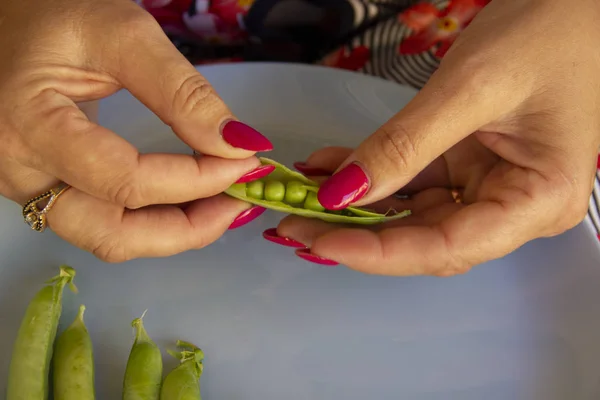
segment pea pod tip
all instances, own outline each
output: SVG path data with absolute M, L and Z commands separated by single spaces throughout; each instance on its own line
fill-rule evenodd
M 74 279 L 76 275 L 76 271 L 74 268 L 67 265 L 61 265 L 59 268 L 59 274 L 56 276 L 46 281 L 46 284 L 56 284 L 60 283 L 67 284 L 72 292 L 78 294 L 78 289 L 74 283 Z

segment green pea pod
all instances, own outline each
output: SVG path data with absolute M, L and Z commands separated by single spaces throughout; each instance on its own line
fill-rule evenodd
M 54 400 L 95 400 L 94 377 L 94 366 L 92 341 L 84 321 L 85 306 L 81 305 L 78 313 L 75 319 L 69 327 L 57 338 L 54 351 L 53 362 L 53 386 Z
M 383 214 L 377 213 L 364 208 L 348 207 L 339 211 L 333 211 L 325 209 L 318 202 L 315 195 L 319 188 L 319 184 L 303 175 L 275 161 L 265 158 L 259 158 L 262 165 L 275 165 L 275 170 L 266 177 L 256 181 L 247 183 L 237 183 L 230 186 L 225 193 L 235 198 L 270 209 L 290 214 L 311 218 L 317 218 L 328 222 L 354 224 L 375 224 L 399 219 L 410 215 L 410 210 Z
M 204 355 L 202 350 L 190 343 L 178 340 L 177 347 L 183 349 L 180 352 L 168 351 L 171 355 L 180 360 L 180 364 L 166 376 L 162 386 L 160 400 L 201 400 L 199 380 L 203 370 L 203 363 Z
M 136 330 L 136 337 L 129 356 L 124 378 L 123 389 L 123 400 L 159 400 L 163 369 L 162 360 L 162 356 L 159 348 L 152 340 L 147 333 L 143 324 L 143 318 L 146 312 L 145 310 L 141 317 L 133 320 L 132 325 Z
M 48 396 L 49 370 L 53 352 L 53 346 L 62 310 L 63 289 L 68 284 L 71 290 L 76 293 L 77 289 L 73 283 L 76 272 L 72 267 L 62 265 L 59 275 L 47 281 L 48 285 L 41 289 L 30 302 L 21 323 L 13 349 L 9 370 L 6 400 L 46 400 Z

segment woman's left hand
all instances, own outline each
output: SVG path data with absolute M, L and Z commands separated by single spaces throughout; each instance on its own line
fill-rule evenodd
M 597 40 L 600 35 L 600 4 L 592 0 L 583 0 L 574 5 L 562 0 L 492 0 L 457 39 L 430 80 L 410 103 L 355 150 L 330 148 L 315 152 L 304 167 L 326 171 L 305 171 L 309 176 L 338 171 L 321 186 L 318 197 L 324 207 L 333 209 L 370 204 L 385 208 L 391 205 L 397 210 L 412 209 L 413 215 L 399 221 L 368 227 L 343 227 L 318 220 L 290 216 L 285 218 L 277 229 L 277 235 L 296 240 L 311 250 L 299 250 L 299 255 L 312 261 L 331 264 L 331 260 L 368 273 L 391 275 L 426 275 L 449 276 L 467 271 L 475 265 L 504 256 L 533 239 L 557 235 L 577 225 L 585 217 L 595 177 L 597 152 L 600 144 L 600 51 Z M 411 197 L 405 201 L 390 196 L 400 190 Z M 457 202 L 451 193 L 456 188 L 462 201 Z

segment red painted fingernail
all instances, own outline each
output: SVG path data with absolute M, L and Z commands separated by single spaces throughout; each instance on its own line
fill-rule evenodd
M 266 209 L 263 207 L 258 206 L 254 206 L 239 214 L 231 224 L 228 229 L 235 229 L 240 227 L 250 222 L 255 219 L 263 213 Z
M 289 247 L 303 248 L 306 246 L 301 243 L 290 238 L 278 236 L 276 228 L 271 228 L 263 231 L 263 237 L 268 240 L 274 243 Z
M 327 176 L 331 175 L 331 172 L 323 169 L 310 167 L 304 162 L 296 162 L 293 164 L 295 169 L 299 171 L 301 173 L 308 176 Z
M 269 151 L 273 149 L 272 143 L 264 136 L 253 128 L 239 121 L 229 121 L 222 127 L 222 136 L 225 141 L 234 147 L 252 151 Z
M 318 192 L 317 197 L 322 206 L 328 209 L 333 210 L 343 209 L 353 202 L 357 201 L 365 195 L 369 186 L 369 180 L 366 174 L 358 164 L 352 163 L 347 166 L 323 183 Z
M 328 266 L 334 266 L 339 264 L 332 260 L 327 259 L 310 253 L 310 249 L 306 248 L 295 250 L 295 254 L 301 258 L 307 261 L 318 264 Z
M 253 181 L 264 177 L 268 175 L 275 170 L 276 167 L 273 165 L 264 165 L 266 166 L 261 166 L 247 173 L 238 179 L 235 183 L 244 183 Z

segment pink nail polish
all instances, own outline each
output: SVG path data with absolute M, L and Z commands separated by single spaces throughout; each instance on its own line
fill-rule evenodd
M 254 206 L 250 208 L 239 214 L 231 224 L 228 229 L 230 230 L 238 228 L 250 222 L 255 219 L 263 213 L 266 209 L 263 207 L 258 206 Z
M 310 167 L 305 164 L 307 163 L 301 162 L 296 162 L 293 164 L 295 169 L 299 171 L 301 173 L 307 176 L 327 176 L 331 175 L 331 172 L 323 169 Z
M 264 177 L 268 175 L 275 170 L 276 167 L 273 165 L 264 165 L 266 166 L 261 166 L 247 173 L 238 179 L 235 183 L 244 183 L 253 181 Z
M 332 210 L 338 210 L 344 208 L 363 197 L 367 192 L 369 185 L 369 180 L 366 174 L 358 164 L 353 163 L 348 165 L 323 183 L 318 192 L 317 197 L 320 203 L 326 208 Z
M 229 121 L 222 127 L 222 136 L 225 141 L 234 147 L 252 151 L 269 151 L 273 149 L 273 146 L 271 142 L 259 132 L 247 125 L 238 121 Z
M 306 246 L 301 243 L 290 238 L 278 236 L 276 228 L 271 228 L 263 231 L 263 237 L 268 240 L 274 243 L 289 247 L 303 248 Z
M 318 264 L 328 266 L 335 266 L 339 264 L 332 260 L 327 259 L 310 253 L 310 249 L 306 248 L 295 250 L 295 254 L 301 258 L 307 261 Z

